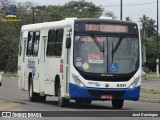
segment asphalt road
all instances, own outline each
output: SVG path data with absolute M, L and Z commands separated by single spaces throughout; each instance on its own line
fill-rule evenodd
M 143 82 L 142 80 L 142 88 L 148 89 L 149 90 L 153 89 L 156 90 L 160 90 L 160 80 L 151 80 L 153 81 L 148 80 L 144 80 Z
M 9 79 L 3 79 L 3 83 L 1 87 L 0 88 L 0 100 L 3 100 L 12 101 L 13 103 L 17 103 L 17 106 L 11 107 L 7 109 L 3 109 L 5 110 L 18 111 L 95 111 L 95 112 L 91 113 L 90 112 L 91 117 L 96 114 L 96 112 L 97 111 L 119 111 L 114 109 L 113 109 L 110 101 L 100 102 L 102 101 L 92 101 L 94 102 L 90 105 L 76 105 L 74 101 L 71 101 L 71 102 L 68 108 L 60 108 L 58 105 L 57 98 L 55 97 L 47 97 L 47 99 L 45 103 L 39 103 L 29 102 L 28 96 L 28 92 L 26 91 L 21 91 L 18 87 L 16 78 L 11 78 Z M 149 111 L 160 111 L 160 103 L 153 103 L 134 101 L 125 101 L 122 111 Z M 118 120 L 129 120 L 126 118 L 121 118 L 119 117 L 115 119 Z M 146 120 L 146 118 L 137 118 L 142 120 Z M 91 119 L 93 120 L 94 119 L 98 120 L 95 117 Z M 159 118 L 154 118 L 155 120 L 159 120 Z M 111 118 L 109 119 L 113 120 L 116 118 Z M 99 119 L 106 119 L 101 117 L 102 118 L 97 118 Z M 134 118 L 129 118 L 135 120 Z M 150 118 L 148 118 L 148 120 L 152 119 Z M 65 119 L 69 119 L 67 118 L 65 117 Z M 17 118 L 14 120 L 18 120 Z M 81 118 L 77 118 L 75 119 L 79 119 Z M 3 110 L 2 107 L 1 110 Z M 103 114 L 105 113 L 100 113 Z M 6 117 L 5 120 L 7 119 Z M 61 118 L 56 118 L 59 119 Z M 72 119 L 71 117 L 70 119 Z

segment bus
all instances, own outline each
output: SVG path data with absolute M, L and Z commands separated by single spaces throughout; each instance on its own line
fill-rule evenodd
M 26 25 L 22 26 L 21 31 L 19 48 L 18 59 L 18 85 L 21 90 L 29 91 L 29 100 L 32 102 L 46 102 L 46 96 L 56 96 L 60 107 L 68 107 L 70 100 L 75 100 L 75 104 L 91 104 L 91 102 L 95 100 L 104 101 L 111 101 L 113 108 L 119 109 L 123 108 L 124 100 L 139 100 L 140 93 L 142 60 L 141 49 L 141 41 L 137 23 L 124 21 L 101 18 L 70 18 L 59 21 L 48 22 Z

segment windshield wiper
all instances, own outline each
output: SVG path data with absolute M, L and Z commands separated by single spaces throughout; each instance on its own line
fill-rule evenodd
M 116 52 L 120 45 L 124 37 L 125 36 L 121 36 L 118 41 L 116 45 L 112 50 L 112 57 L 115 52 Z
M 95 35 L 92 34 L 90 35 L 93 39 L 95 44 L 96 44 L 100 51 L 104 53 L 104 43 L 103 41 L 103 46 L 102 46 L 95 36 Z

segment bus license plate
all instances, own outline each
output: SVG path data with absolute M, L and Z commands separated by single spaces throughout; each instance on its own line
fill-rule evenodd
M 110 100 L 114 97 L 111 95 L 106 95 L 102 94 L 101 97 L 101 99 L 108 99 Z

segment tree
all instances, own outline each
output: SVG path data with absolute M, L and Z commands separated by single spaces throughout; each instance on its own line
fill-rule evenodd
M 152 71 L 156 71 L 155 65 L 156 67 L 156 61 L 155 63 L 156 59 L 156 52 L 157 54 L 156 50 L 156 46 L 155 48 L 156 44 L 156 36 L 154 36 L 150 37 L 146 38 L 148 37 L 144 38 L 142 38 L 146 47 L 146 56 L 147 60 L 145 66 L 151 70 Z
M 82 0 L 78 1 L 71 1 L 65 4 L 64 5 L 65 10 L 66 8 L 69 10 L 64 13 L 68 12 L 70 13 L 67 15 L 71 16 L 69 14 L 74 15 L 74 17 L 81 17 L 85 18 L 88 17 L 92 18 L 96 18 L 101 16 L 104 10 L 101 6 L 97 6 L 91 2 L 86 2 L 85 0 Z
M 154 27 L 155 27 L 155 19 L 154 21 L 151 17 L 151 20 L 150 18 L 147 24 L 147 36 L 150 37 L 154 35 L 156 31 Z
M 150 37 L 154 35 L 156 31 L 154 27 L 155 27 L 155 20 L 151 18 L 151 19 L 145 15 L 144 14 L 142 18 L 140 18 L 140 20 L 142 27 L 143 37 Z
M 139 18 L 142 26 L 143 36 L 144 37 L 146 37 L 147 26 L 148 28 L 147 24 L 149 20 L 149 19 L 150 18 L 145 15 L 143 15 L 142 19 L 141 17 Z
M 132 21 L 130 17 L 125 17 L 125 20 L 128 21 Z
M 18 41 L 20 30 L 19 23 L 2 23 L 1 22 L 0 27 L 1 32 L 0 37 L 1 35 L 0 40 L 0 46 L 1 44 L 0 51 L 0 69 L 6 71 L 13 72 L 11 71 L 16 71 L 17 65 L 17 57 L 18 45 L 19 39 Z
M 79 0 L 81 1 L 71 1 L 67 3 L 66 3 L 62 6 L 59 5 L 39 6 L 30 2 L 22 3 L 24 4 L 20 3 L 18 5 L 17 12 L 19 17 L 22 18 L 22 22 L 27 23 L 27 24 L 32 23 L 33 19 L 33 11 L 34 13 L 34 22 L 36 23 L 45 22 L 61 20 L 68 17 L 88 18 L 96 18 L 102 15 L 102 14 L 104 10 L 101 6 L 97 6 L 91 2 L 87 2 L 83 0 Z
M 106 17 L 112 17 L 112 19 L 116 19 L 118 18 L 114 15 L 113 11 L 107 11 L 105 14 Z
M 34 10 L 37 5 L 33 3 L 29 2 L 25 2 L 27 3 L 18 3 L 17 8 L 17 18 L 18 16 L 21 20 L 21 25 L 25 24 L 29 24 L 33 23 L 33 9 L 34 7 Z M 34 14 L 36 14 L 35 12 Z

